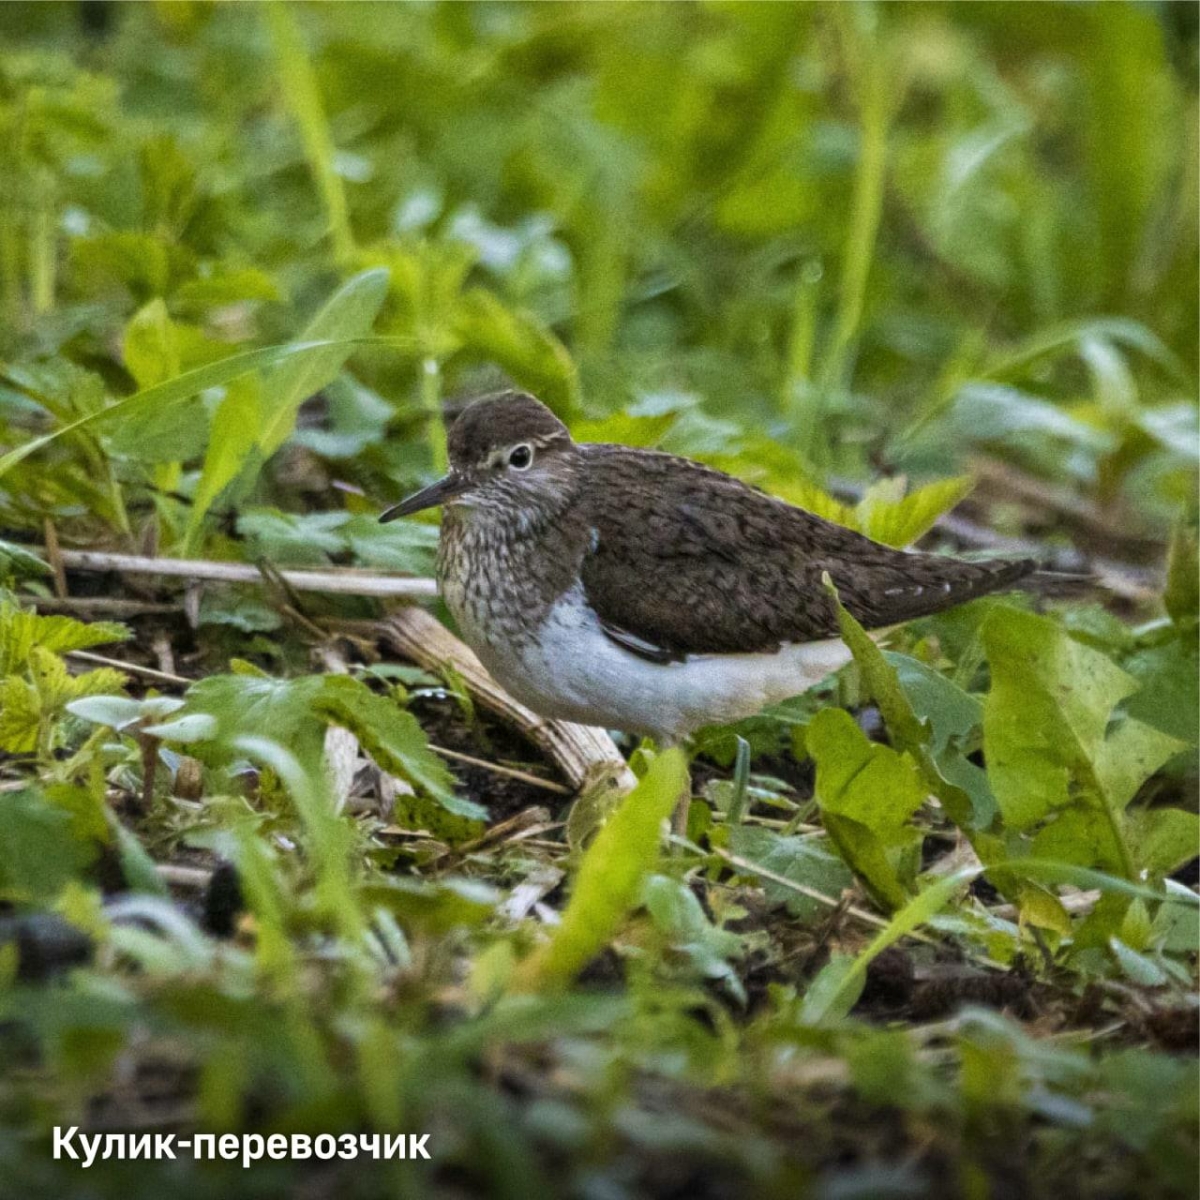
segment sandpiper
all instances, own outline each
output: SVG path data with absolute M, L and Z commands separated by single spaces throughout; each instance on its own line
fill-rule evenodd
M 449 474 L 383 513 L 382 522 L 444 505 L 437 566 L 442 595 L 463 636 L 495 678 L 518 699 L 542 715 L 651 736 L 661 745 L 677 744 L 702 725 L 727 723 L 804 692 L 850 660 L 822 574 L 828 572 L 846 609 L 868 629 L 881 630 L 1011 586 L 1037 570 L 1034 559 L 973 562 L 886 547 L 703 465 L 671 454 L 608 444 L 576 444 L 563 423 L 532 395 L 507 390 L 466 407 L 448 435 Z

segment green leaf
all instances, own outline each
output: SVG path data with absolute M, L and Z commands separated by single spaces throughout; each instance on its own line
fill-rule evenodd
M 340 675 L 318 675 L 282 680 L 260 675 L 234 674 L 204 678 L 188 690 L 185 707 L 167 724 L 154 727 L 158 736 L 170 741 L 174 732 L 200 756 L 206 752 L 200 738 L 225 751 L 248 730 L 268 730 L 272 740 L 286 747 L 308 772 L 322 759 L 324 728 L 332 723 L 350 729 L 381 768 L 411 782 L 421 796 L 397 798 L 396 821 L 410 828 L 423 829 L 453 842 L 479 835 L 484 809 L 453 794 L 453 777 L 432 751 L 416 719 L 392 702 L 373 693 L 362 680 Z M 197 723 L 201 716 L 216 722 L 212 727 Z
M 910 901 L 892 917 L 887 926 L 848 964 L 842 956 L 832 959 L 809 986 L 800 1010 L 800 1019 L 809 1025 L 839 1020 L 848 1014 L 860 995 L 869 965 L 881 952 L 924 924 L 941 911 L 957 891 L 979 875 L 983 867 L 962 868 L 931 885 Z
M 144 389 L 179 375 L 181 368 L 181 352 L 176 328 L 161 297 L 156 297 L 137 312 L 126 326 L 123 344 L 123 354 L 126 367 L 140 388 Z
M 323 745 L 322 724 L 312 710 L 311 701 L 321 686 L 322 677 L 314 676 L 293 680 L 237 674 L 209 676 L 192 685 L 185 696 L 186 704 L 175 719 L 180 720 L 198 714 L 208 715 L 217 722 L 212 741 L 218 745 L 227 744 L 249 731 L 269 731 L 272 739 L 287 747 L 297 759 L 312 770 L 319 761 Z
M 1195 642 L 1186 635 L 1139 651 L 1124 661 L 1124 667 L 1139 683 L 1139 690 L 1123 705 L 1125 714 L 1195 747 L 1200 726 L 1200 663 Z M 1190 757 L 1194 765 L 1194 752 Z
M 826 839 L 795 836 L 785 837 L 759 827 L 743 825 L 730 830 L 730 849 L 744 859 L 749 860 L 772 874 L 829 898 L 835 905 L 853 882 L 853 875 L 840 857 L 826 849 Z M 786 905 L 788 912 L 798 919 L 811 922 L 830 911 L 829 907 L 798 890 L 764 876 L 760 879 L 764 893 L 771 903 Z
M 215 362 L 191 369 L 170 380 L 139 391 L 104 408 L 87 414 L 49 433 L 33 439 L 0 457 L 0 478 L 26 458 L 47 445 L 83 428 L 101 426 L 136 413 L 152 411 L 159 414 L 175 407 L 207 389 L 223 386 L 248 373 L 270 367 L 278 367 L 295 360 L 302 364 L 306 358 L 318 357 L 326 363 L 334 353 L 348 355 L 351 349 L 340 343 L 319 342 L 296 342 L 240 352 Z
M 94 695 L 70 702 L 66 706 L 66 710 L 78 718 L 117 730 L 131 724 L 142 716 L 143 710 L 139 702 L 127 697 L 116 695 Z
M 394 701 L 375 694 L 360 680 L 347 675 L 327 675 L 311 700 L 313 711 L 320 716 L 353 732 L 366 752 L 385 770 L 407 780 L 437 800 L 450 812 L 476 820 L 486 819 L 487 811 L 478 805 L 454 795 L 452 775 L 441 759 L 430 750 L 425 734 L 414 716 L 400 708 Z
M 227 306 L 248 301 L 276 301 L 280 299 L 279 289 L 275 281 L 265 272 L 252 268 L 225 268 L 184 283 L 173 292 L 172 303 L 202 310 Z
M 820 711 L 808 727 L 806 744 L 817 765 L 816 796 L 826 829 L 841 855 L 879 902 L 892 910 L 901 906 L 912 889 L 919 864 L 920 832 L 909 823 L 928 795 L 928 788 L 916 763 L 910 756 L 870 742 L 850 715 L 839 708 Z
M 42 646 L 35 646 L 30 650 L 25 676 L 11 675 L 0 681 L 0 749 L 13 753 L 47 752 L 61 740 L 55 724 L 68 702 L 79 697 L 115 691 L 125 683 L 125 676 L 112 668 L 102 668 L 75 676 L 71 675 L 62 659 Z
M 84 623 L 65 616 L 45 616 L 23 610 L 10 603 L 0 602 L 0 676 L 20 671 L 27 665 L 31 651 L 35 646 L 59 654 L 128 639 L 131 632 L 125 625 L 109 622 Z
M 642 882 L 658 858 L 662 823 L 668 817 L 688 781 L 687 763 L 683 752 L 678 747 L 659 753 L 641 782 L 623 800 L 583 856 L 563 919 L 546 943 L 520 964 L 513 980 L 518 990 L 550 990 L 564 987 L 607 944 L 637 900 Z
M 643 899 L 647 911 L 656 928 L 668 939 L 671 953 L 683 959 L 704 979 L 720 982 L 740 1003 L 745 1003 L 745 990 L 731 960 L 742 957 L 743 949 L 742 937 L 734 933 L 716 926 L 709 920 L 700 901 L 687 882 L 656 873 L 646 880 Z
M 1031 833 L 1039 829 L 1040 853 L 1048 853 L 1050 845 L 1068 861 L 1115 870 L 1132 880 L 1137 870 L 1125 833 L 1124 809 L 1143 782 L 1185 745 L 1137 720 L 1117 715 L 1118 706 L 1137 690 L 1137 682 L 1097 650 L 1075 641 L 1051 620 L 1013 609 L 994 608 L 981 631 L 993 681 L 984 708 L 984 734 L 988 771 L 1003 820 L 1011 830 Z
M 50 566 L 27 548 L 16 543 L 0 540 L 0 580 L 13 576 L 21 577 L 38 576 L 46 576 L 52 574 Z
M 153 859 L 134 833 L 122 825 L 116 818 L 111 817 L 111 826 L 124 879 L 130 891 L 169 897 L 169 890 L 157 870 Z
M 258 442 L 265 460 L 284 443 L 292 431 L 300 405 L 336 377 L 353 349 L 355 341 L 369 333 L 388 294 L 389 272 L 382 268 L 373 268 L 353 276 L 332 296 L 301 333 L 299 341 L 319 347 L 310 354 L 290 357 L 267 370 L 263 380 L 262 403 L 265 419 Z
M 255 375 L 246 375 L 230 382 L 223 398 L 213 414 L 203 466 L 193 499 L 185 536 L 185 549 L 193 549 L 203 522 L 213 504 L 224 490 L 241 473 L 258 442 L 262 427 L 261 379 Z
M 1200 843 L 1200 817 L 1195 813 L 1176 808 L 1151 808 L 1127 813 L 1127 835 L 1135 862 L 1154 879 L 1171 874 L 1195 857 Z
M 903 496 L 903 480 L 886 480 L 871 487 L 855 509 L 855 528 L 874 540 L 890 546 L 901 547 L 911 544 L 925 534 L 944 513 L 954 508 L 974 488 L 973 480 L 968 475 L 936 481 L 919 488 L 907 496 Z
M 76 836 L 72 814 L 65 809 L 51 804 L 35 789 L 0 795 L 0 891 L 7 899 L 26 902 L 51 899 L 71 879 L 76 878 L 96 857 L 96 841 Z

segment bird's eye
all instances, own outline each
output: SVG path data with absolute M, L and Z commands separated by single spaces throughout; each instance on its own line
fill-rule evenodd
M 510 451 L 508 461 L 511 466 L 518 470 L 526 470 L 533 462 L 533 449 L 527 444 L 519 444 Z

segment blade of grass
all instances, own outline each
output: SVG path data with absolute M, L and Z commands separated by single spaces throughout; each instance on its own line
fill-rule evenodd
M 860 330 L 868 279 L 882 212 L 886 167 L 889 100 L 884 48 L 875 28 L 877 18 L 873 10 L 855 5 L 848 6 L 843 27 L 846 47 L 855 72 L 861 116 L 861 138 L 850 220 L 844 245 L 844 259 L 834 329 L 820 375 L 824 388 L 844 386 L 848 381 L 851 348 Z M 821 443 L 813 441 L 813 453 L 821 451 Z
M 292 15 L 282 0 L 273 0 L 263 10 L 271 35 L 285 99 L 298 125 L 306 156 L 318 187 L 327 215 L 336 258 L 342 265 L 350 262 L 356 251 L 344 189 L 334 164 L 336 150 L 314 73 L 300 34 Z
M 289 343 L 242 352 L 183 373 L 175 378 L 142 390 L 118 401 L 106 408 L 82 417 L 47 434 L 40 436 L 0 457 L 0 476 L 41 448 L 77 430 L 102 424 L 129 413 L 132 409 L 151 405 L 170 406 L 181 402 L 208 388 L 221 386 L 250 372 L 275 366 L 289 359 L 326 351 L 336 346 L 395 345 L 395 339 L 373 337 Z
M 858 999 L 870 964 L 883 951 L 930 920 L 947 904 L 955 892 L 982 873 L 983 867 L 975 866 L 961 869 L 931 885 L 894 914 L 884 930 L 879 933 L 864 950 L 852 959 L 842 957 L 831 961 L 812 983 L 801 1007 L 801 1020 L 813 1024 L 845 1017 Z
M 622 801 L 584 855 L 563 920 L 550 939 L 519 966 L 513 980 L 517 991 L 541 991 L 562 988 L 606 945 L 636 901 L 640 885 L 658 858 L 661 827 L 687 783 L 687 764 L 683 751 L 675 747 L 660 754 L 640 783 Z

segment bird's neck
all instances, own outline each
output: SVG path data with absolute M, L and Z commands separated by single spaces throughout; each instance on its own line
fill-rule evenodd
M 474 628 L 477 637 L 513 639 L 538 628 L 556 602 L 578 582 L 587 536 L 578 507 L 567 498 L 555 505 L 456 506 L 444 513 L 438 553 L 438 574 L 443 596 L 460 625 Z

